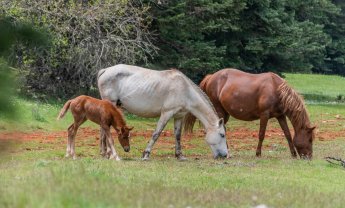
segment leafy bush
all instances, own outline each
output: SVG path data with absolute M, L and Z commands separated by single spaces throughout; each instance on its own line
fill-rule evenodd
M 131 0 L 125 1 L 112 0 L 106 1 L 91 0 L 78 1 L 58 0 L 54 1 L 38 0 L 19 0 L 14 2 L 10 0 L 2 0 L 0 4 L 5 14 L 20 20 L 30 20 L 36 27 L 46 29 L 51 35 L 52 43 L 49 48 L 38 48 L 27 50 L 21 45 L 14 48 L 12 58 L 19 66 L 25 79 L 25 92 L 52 95 L 63 97 L 69 96 L 73 94 L 86 93 L 92 90 L 95 86 L 96 75 L 99 69 L 122 63 L 132 64 L 145 61 L 155 52 L 155 48 L 151 42 L 151 37 L 148 29 L 151 19 L 147 12 L 148 7 L 138 4 L 134 4 Z

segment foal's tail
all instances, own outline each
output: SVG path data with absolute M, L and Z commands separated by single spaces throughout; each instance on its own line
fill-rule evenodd
M 70 106 L 70 104 L 72 100 L 68 100 L 64 105 L 59 114 L 57 118 L 57 120 L 59 120 L 64 117 L 65 114 L 68 110 Z

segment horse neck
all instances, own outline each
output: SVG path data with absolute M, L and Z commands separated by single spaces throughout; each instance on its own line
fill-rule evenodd
M 118 112 L 120 111 L 114 110 L 113 113 L 112 112 L 114 122 L 117 127 L 121 128 L 127 125 L 126 124 L 126 123 L 122 114 L 123 113 Z
M 297 132 L 302 129 L 306 129 L 310 124 L 309 116 L 308 115 L 305 109 L 302 110 L 302 111 L 298 113 L 292 111 L 288 111 L 287 110 L 286 115 L 289 119 L 293 127 L 295 132 Z
M 217 124 L 219 119 L 212 106 L 206 101 L 205 102 L 205 98 L 199 97 L 199 99 L 193 99 L 194 103 L 193 104 L 193 108 L 189 109 L 189 110 L 196 118 L 200 120 L 200 121 L 204 126 L 206 130 L 215 128 L 215 127 Z

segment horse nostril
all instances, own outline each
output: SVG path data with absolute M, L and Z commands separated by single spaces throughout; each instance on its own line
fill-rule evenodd
M 130 150 L 130 148 L 131 147 L 128 146 L 124 147 L 124 151 L 127 152 L 131 151 Z

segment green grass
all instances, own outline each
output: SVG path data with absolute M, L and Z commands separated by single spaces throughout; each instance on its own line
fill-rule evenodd
M 131 151 L 126 154 L 116 140 L 116 149 L 123 160 L 119 162 L 103 159 L 99 156 L 97 135 L 77 136 L 76 143 L 77 160 L 64 159 L 66 140 L 65 136 L 60 136 L 54 139 L 46 139 L 46 134 L 65 130 L 73 120 L 69 112 L 62 121 L 56 121 L 56 117 L 63 103 L 39 103 L 35 101 L 18 97 L 13 100 L 13 105 L 18 109 L 16 122 L 0 116 L 0 133 L 17 131 L 42 134 L 42 139 L 30 141 L 0 140 L 0 207 L 251 207 L 261 204 L 265 204 L 270 207 L 343 207 L 345 203 L 343 195 L 345 191 L 344 168 L 329 164 L 323 158 L 327 156 L 345 157 L 345 105 L 341 103 L 324 103 L 308 102 L 307 106 L 312 122 L 318 126 L 318 133 L 314 145 L 314 159 L 310 161 L 295 160 L 290 158 L 288 147 L 282 135 L 267 136 L 264 142 L 263 157 L 259 159 L 254 156 L 257 140 L 252 134 L 258 132 L 259 122 L 245 122 L 231 119 L 227 126 L 230 134 L 241 131 L 248 132 L 248 136 L 242 140 L 236 138 L 230 140 L 232 158 L 227 160 L 212 160 L 210 149 L 200 136 L 182 140 L 183 150 L 189 161 L 179 163 L 174 157 L 174 140 L 172 136 L 159 139 L 151 155 L 151 161 L 144 162 L 139 159 L 150 137 L 139 136 L 131 138 Z M 333 99 L 340 93 L 343 87 L 343 78 L 333 77 L 321 76 L 323 80 L 313 85 L 308 76 L 287 74 L 287 81 L 300 92 L 326 96 Z M 130 115 L 126 115 L 128 124 L 134 126 L 134 131 L 151 131 L 155 128 L 157 119 L 145 119 Z M 278 122 L 270 120 L 268 130 L 279 128 Z M 97 125 L 87 122 L 82 127 L 98 129 Z M 173 130 L 171 121 L 166 129 Z M 331 140 L 324 139 L 329 134 Z
M 265 204 L 271 207 L 342 207 L 345 201 L 342 196 L 345 190 L 345 182 L 343 178 L 345 170 L 338 166 L 327 164 L 322 158 L 327 155 L 334 153 L 344 157 L 345 140 L 337 140 L 329 142 L 317 142 L 315 146 L 316 157 L 312 162 L 290 159 L 287 152 L 264 151 L 264 156 L 260 159 L 255 158 L 252 151 L 239 151 L 233 159 L 214 161 L 207 155 L 196 160 L 194 155 L 189 155 L 189 162 L 177 162 L 172 156 L 173 150 L 164 154 L 157 154 L 158 149 L 153 153 L 151 162 L 140 162 L 140 151 L 136 150 L 127 156 L 117 145 L 118 152 L 124 157 L 124 161 L 119 162 L 102 159 L 98 156 L 96 148 L 77 147 L 77 153 L 83 152 L 77 160 L 63 159 L 64 145 L 56 143 L 44 144 L 42 150 L 31 150 L 42 145 L 35 142 L 23 143 L 15 147 L 13 154 L 3 157 L 0 166 L 0 207 L 131 207 L 152 207 L 173 205 L 175 207 L 248 207 L 260 204 Z M 201 145 L 196 151 L 201 152 L 207 146 Z M 131 145 L 144 142 L 140 140 Z
M 299 93 L 303 94 L 306 100 L 329 101 L 340 101 L 344 102 L 345 98 L 345 78 L 340 76 L 332 75 L 305 74 L 284 74 L 285 78 L 291 86 L 293 86 Z

